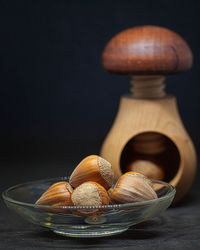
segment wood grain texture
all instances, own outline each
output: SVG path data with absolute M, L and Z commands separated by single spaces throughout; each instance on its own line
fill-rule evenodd
M 116 181 L 122 173 L 120 163 L 122 152 L 129 140 L 139 134 L 147 132 L 154 132 L 159 133 L 167 137 L 175 144 L 180 156 L 180 164 L 176 173 L 169 182 L 174 186 L 175 186 L 177 191 L 175 201 L 181 200 L 188 191 L 194 179 L 196 167 L 196 153 L 192 142 L 183 125 L 178 112 L 175 98 L 171 96 L 166 96 L 165 98 L 153 100 L 137 99 L 132 98 L 131 96 L 123 96 L 121 99 L 119 110 L 113 125 L 102 146 L 101 155 L 103 157 L 111 163 L 114 170 Z M 174 163 L 172 161 L 169 167 L 166 171 L 171 171 Z
M 157 165 L 154 161 L 139 159 L 134 161 L 133 161 L 126 166 L 127 167 L 127 171 L 134 171 L 140 173 L 144 175 L 148 178 L 158 180 L 164 180 L 165 176 L 164 170 L 162 168 L 159 163 Z
M 164 75 L 187 71 L 192 65 L 193 57 L 190 49 L 186 42 L 177 33 L 165 28 L 154 26 L 139 26 L 125 30 L 119 33 L 110 40 L 103 51 L 102 62 L 104 68 L 111 73 L 119 74 L 148 75 L 154 74 L 155 75 L 159 74 Z

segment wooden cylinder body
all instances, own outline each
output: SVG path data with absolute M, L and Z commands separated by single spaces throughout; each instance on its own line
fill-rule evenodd
M 102 146 L 101 152 L 101 156 L 107 160 L 110 161 L 113 167 L 116 180 L 122 173 L 120 163 L 123 150 L 130 140 L 139 134 L 149 132 L 154 132 L 165 136 L 171 140 L 178 150 L 180 158 L 180 163 L 176 173 L 169 182 L 176 187 L 177 193 L 176 192 L 175 203 L 182 199 L 189 189 L 194 179 L 196 167 L 196 153 L 192 142 L 184 127 L 178 112 L 175 97 L 168 95 L 162 98 L 153 100 L 147 99 L 135 99 L 130 95 L 126 95 L 121 98 L 119 110 L 111 129 L 106 138 Z M 171 165 L 169 169 L 165 169 L 165 171 L 171 171 Z

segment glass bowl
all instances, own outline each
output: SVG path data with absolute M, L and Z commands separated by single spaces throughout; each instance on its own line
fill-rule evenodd
M 123 204 L 98 206 L 60 206 L 54 207 L 46 205 L 36 205 L 35 202 L 53 183 L 60 181 L 68 181 L 69 178 L 61 177 L 57 178 L 35 181 L 21 184 L 11 187 L 4 191 L 2 195 L 7 207 L 15 212 L 30 222 L 48 228 L 54 232 L 61 235 L 73 237 L 80 237 L 84 238 L 91 237 L 98 237 L 114 235 L 126 231 L 131 226 L 147 220 L 159 214 L 170 206 L 175 194 L 175 188 L 169 184 L 161 181 L 153 180 L 153 186 L 159 198 L 147 201 Z M 88 216 L 80 214 L 80 211 L 94 211 L 100 209 L 101 213 Z

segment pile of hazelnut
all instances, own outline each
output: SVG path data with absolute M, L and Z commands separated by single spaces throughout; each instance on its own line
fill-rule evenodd
M 68 181 L 62 181 L 55 183 L 48 188 L 36 202 L 38 204 L 56 206 L 97 206 L 113 204 L 118 204 L 135 202 L 154 199 L 158 197 L 157 196 L 152 186 L 151 180 L 139 173 L 131 171 L 121 175 L 116 184 L 112 188 L 114 181 L 114 175 L 112 167 L 109 162 L 97 155 L 90 155 L 82 160 L 72 173 Z

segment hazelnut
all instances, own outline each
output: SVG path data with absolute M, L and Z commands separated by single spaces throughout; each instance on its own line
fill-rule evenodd
M 77 187 L 73 192 L 71 198 L 72 204 L 76 206 L 95 206 L 108 205 L 109 203 L 109 197 L 105 188 L 98 183 L 91 181 L 87 181 L 89 182 L 85 182 Z M 90 215 L 102 213 L 103 212 L 98 209 L 90 209 L 88 210 L 84 209 L 82 210 L 78 210 L 78 214 L 85 215 Z
M 69 183 L 64 181 L 60 181 L 62 182 L 57 182 L 50 186 L 42 195 L 36 202 L 36 204 L 41 205 L 62 206 L 67 206 L 72 205 L 71 200 L 71 195 L 73 191 L 73 189 Z M 63 210 L 55 209 L 50 209 L 47 211 L 59 212 L 63 212 Z
M 141 174 L 136 172 L 128 172 L 124 174 L 123 174 L 118 180 L 112 192 L 110 192 L 110 198 L 113 202 L 118 203 L 127 203 L 136 202 L 154 199 L 157 198 L 157 195 L 152 187 L 152 185 L 151 181 Z
M 74 188 L 78 187 L 81 184 L 88 181 L 92 181 L 96 182 L 100 184 L 107 190 L 112 186 L 114 179 L 114 175 L 111 164 L 107 161 L 99 156 L 95 155 L 90 155 L 82 160 L 72 173 L 70 177 L 69 182 Z

